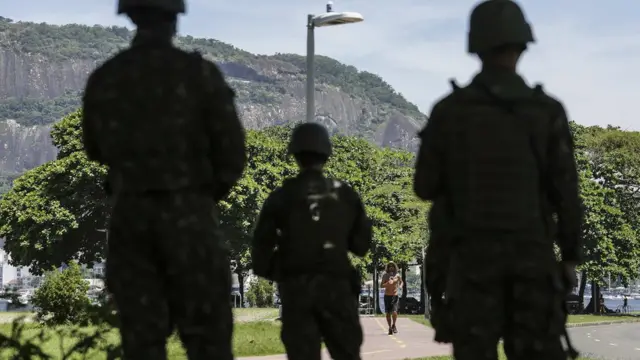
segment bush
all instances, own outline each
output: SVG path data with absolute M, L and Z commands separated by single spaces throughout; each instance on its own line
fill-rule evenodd
M 273 302 L 275 290 L 271 282 L 261 278 L 256 278 L 251 281 L 249 290 L 246 295 L 249 302 L 251 306 L 255 307 L 264 308 L 273 306 Z
M 32 303 L 36 309 L 36 319 L 46 325 L 52 326 L 70 324 L 86 324 L 89 319 L 88 309 L 90 308 L 91 302 L 87 294 L 90 284 L 83 279 L 82 272 L 77 263 L 72 262 L 68 268 L 62 271 L 54 270 L 46 274 L 41 287 L 36 290 L 31 300 Z

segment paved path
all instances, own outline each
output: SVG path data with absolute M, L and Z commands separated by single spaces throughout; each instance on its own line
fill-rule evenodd
M 363 360 L 399 360 L 423 357 L 451 355 L 451 348 L 447 345 L 441 345 L 433 342 L 433 330 L 421 324 L 405 318 L 399 318 L 397 323 L 398 333 L 391 336 L 387 335 L 387 327 L 385 318 L 362 317 L 361 320 L 365 336 L 365 340 L 362 349 L 362 356 Z M 286 356 L 282 355 L 274 355 L 274 356 L 239 358 L 239 360 L 286 360 Z M 325 350 L 322 360 L 327 360 L 332 359 Z
M 578 327 L 569 329 L 570 335 L 575 347 L 580 351 L 582 356 L 589 356 L 601 358 L 608 360 L 636 360 L 640 359 L 640 323 L 626 323 L 601 326 L 592 326 Z

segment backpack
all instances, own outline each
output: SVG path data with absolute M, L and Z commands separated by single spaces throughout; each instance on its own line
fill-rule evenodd
M 310 181 L 302 185 L 293 183 L 289 185 L 285 183 L 283 187 L 285 202 L 282 212 L 281 240 L 278 245 L 278 250 L 283 272 L 312 273 L 326 269 L 326 265 L 339 261 L 343 256 L 348 262 L 347 251 L 347 235 L 351 224 L 343 220 L 348 217 L 346 209 L 340 197 L 341 182 L 323 177 L 320 181 Z
M 541 156 L 540 145 L 544 146 L 546 137 L 546 127 L 550 118 L 541 87 L 532 90 L 531 96 L 511 101 L 503 99 L 483 84 L 472 84 L 464 88 L 459 88 L 454 84 L 453 98 L 456 107 L 446 125 L 449 130 L 447 167 L 449 192 L 453 206 L 453 216 L 456 223 L 467 229 L 517 231 L 546 226 L 543 181 L 545 165 Z

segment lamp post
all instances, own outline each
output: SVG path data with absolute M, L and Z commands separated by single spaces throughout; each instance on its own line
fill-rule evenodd
M 314 76 L 315 38 L 315 28 L 340 25 L 361 22 L 365 19 L 361 14 L 354 12 L 333 12 L 333 3 L 329 1 L 326 8 L 327 12 L 319 15 L 308 15 L 307 26 L 307 51 L 306 55 L 307 63 L 306 100 L 307 101 L 306 114 L 306 122 L 313 122 L 315 115 L 315 102 L 314 97 L 315 93 Z

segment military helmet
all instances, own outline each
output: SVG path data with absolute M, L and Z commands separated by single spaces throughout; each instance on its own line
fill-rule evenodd
M 123 14 L 129 11 L 134 8 L 152 8 L 170 13 L 178 14 L 182 14 L 186 12 L 186 5 L 184 0 L 119 0 L 118 5 L 118 14 Z
M 472 54 L 479 54 L 506 45 L 521 45 L 525 47 L 530 43 L 535 42 L 534 36 L 531 27 L 527 21 L 521 7 L 515 2 L 511 0 L 485 0 L 479 4 L 472 10 L 469 23 L 468 44 L 468 52 Z
M 296 126 L 293 130 L 288 148 L 288 152 L 293 155 L 303 152 L 317 153 L 328 157 L 332 155 L 332 146 L 329 134 L 327 130 L 323 125 L 316 123 L 304 123 Z

